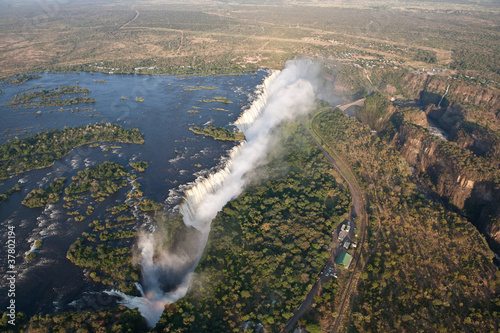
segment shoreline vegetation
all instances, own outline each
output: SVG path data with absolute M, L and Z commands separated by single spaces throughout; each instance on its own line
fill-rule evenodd
M 100 123 L 91 125 L 69 128 L 61 130 L 55 129 L 32 135 L 28 137 L 8 142 L 0 146 L 0 179 L 7 179 L 15 175 L 23 173 L 32 170 L 45 168 L 54 164 L 54 162 L 65 156 L 77 147 L 98 142 L 112 142 L 144 144 L 144 134 L 137 129 L 127 130 L 118 125 L 109 123 Z
M 87 64 L 67 66 L 52 66 L 31 68 L 13 75 L 0 77 L 0 81 L 11 84 L 20 85 L 31 80 L 37 79 L 42 77 L 39 73 L 65 74 L 68 73 L 79 73 L 84 72 L 92 74 L 96 73 L 134 75 L 134 74 L 143 75 L 171 75 L 183 78 L 195 76 L 220 76 L 241 75 L 247 73 L 253 73 L 261 67 L 250 64 L 244 67 L 229 63 L 227 67 L 184 66 L 171 66 L 142 69 L 137 69 L 129 66 L 133 63 L 124 64 L 119 68 L 115 68 L 111 61 L 107 67 L 96 66 L 92 64 Z M 184 91 L 201 90 L 213 90 L 218 87 L 212 86 L 200 86 L 198 87 L 187 87 Z
M 195 126 L 188 129 L 198 135 L 203 135 L 207 137 L 210 137 L 216 140 L 231 141 L 242 141 L 246 139 L 243 133 L 234 133 L 227 129 L 223 127 L 215 127 L 215 125 L 210 125 L 202 129 L 202 128 Z
M 0 194 L 0 204 L 5 201 L 9 199 L 14 193 L 21 190 L 22 186 L 21 186 L 18 184 L 15 185 L 15 186 L 4 193 Z
M 94 103 L 98 101 L 93 98 L 84 96 L 69 98 L 59 98 L 65 95 L 76 94 L 81 94 L 85 95 L 92 91 L 88 89 L 76 86 L 60 86 L 51 90 L 44 89 L 37 91 L 32 91 L 20 93 L 19 95 L 16 94 L 10 102 L 5 103 L 5 106 L 16 108 L 23 107 L 28 108 L 35 108 L 51 106 L 67 106 L 82 103 Z

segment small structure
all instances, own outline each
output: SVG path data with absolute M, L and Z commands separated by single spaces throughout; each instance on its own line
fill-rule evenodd
M 338 239 L 341 241 L 343 241 L 345 237 L 349 234 L 350 229 L 350 225 L 348 221 L 347 223 L 342 225 L 341 228 L 341 230 L 339 234 Z
M 348 249 L 351 244 L 350 242 L 346 240 L 344 244 L 344 248 L 347 249 Z
M 352 256 L 348 253 L 344 252 L 345 253 L 342 253 L 337 257 L 336 262 L 337 265 L 341 265 L 348 269 L 350 264 L 352 260 Z

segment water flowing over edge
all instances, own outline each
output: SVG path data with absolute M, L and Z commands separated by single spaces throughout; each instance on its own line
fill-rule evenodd
M 229 156 L 224 167 L 216 172 L 208 175 L 207 177 L 201 177 L 197 179 L 192 187 L 186 190 L 181 204 L 179 208 L 179 211 L 184 218 L 184 223 L 188 226 L 194 227 L 201 231 L 206 226 L 200 225 L 194 223 L 195 217 L 195 212 L 196 208 L 206 196 L 209 193 L 215 193 L 222 185 L 229 175 L 233 159 L 233 158 L 240 150 L 244 144 L 243 141 L 240 145 L 236 146 L 230 151 Z
M 214 173 L 210 174 L 206 177 L 199 177 L 190 188 L 185 191 L 182 202 L 179 207 L 179 211 L 184 218 L 184 224 L 195 228 L 203 233 L 201 252 L 203 251 L 207 240 L 211 221 L 206 222 L 203 224 L 196 223 L 195 212 L 197 207 L 208 194 L 212 194 L 221 188 L 230 173 L 230 169 L 233 162 L 233 158 L 239 153 L 245 142 L 243 142 L 239 145 L 234 147 L 230 152 L 224 166 Z M 136 282 L 136 285 L 141 294 L 141 297 L 127 295 L 117 290 L 106 291 L 107 294 L 119 297 L 118 303 L 132 309 L 137 308 L 146 321 L 149 327 L 154 327 L 159 320 L 164 310 L 164 305 L 173 303 L 186 295 L 193 275 L 193 272 L 187 274 L 180 285 L 175 289 L 169 292 L 164 293 L 160 298 L 145 293 L 142 285 Z M 269 86 L 276 78 L 281 71 L 273 71 L 263 82 L 260 88 L 257 92 L 258 96 L 252 103 L 240 116 L 232 125 L 236 126 L 241 132 L 245 132 L 255 121 L 259 117 L 267 103 L 269 96 Z M 139 246 L 141 250 L 142 266 L 143 273 L 151 264 L 153 252 L 149 245 L 154 243 L 152 237 L 144 236 L 145 241 L 140 241 Z M 198 259 L 192 269 L 195 269 Z
M 251 125 L 257 119 L 261 113 L 269 98 L 270 93 L 269 91 L 269 87 L 276 78 L 281 72 L 276 70 L 271 73 L 263 82 L 259 97 L 254 101 L 248 109 L 243 112 L 240 116 L 233 124 L 235 126 L 239 129 L 240 132 L 245 132 Z

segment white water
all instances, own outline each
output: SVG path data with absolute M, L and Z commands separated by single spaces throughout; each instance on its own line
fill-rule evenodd
M 283 71 L 274 73 L 264 81 L 262 93 L 234 124 L 245 134 L 247 142 L 234 149 L 225 167 L 219 171 L 203 179 L 198 179 L 194 186 L 185 192 L 184 200 L 180 208 L 185 225 L 193 227 L 201 232 L 189 243 L 189 251 L 164 250 L 159 253 L 154 234 L 142 235 L 139 242 L 140 254 L 140 263 L 142 267 L 143 277 L 141 289 L 142 297 L 133 297 L 116 291 L 108 292 L 122 298 L 121 304 L 131 308 L 138 308 L 150 327 L 154 327 L 161 316 L 165 305 L 176 301 L 186 294 L 195 269 L 206 245 L 212 220 L 227 202 L 237 197 L 243 190 L 248 181 L 249 174 L 255 167 L 264 163 L 268 150 L 272 145 L 271 130 L 280 124 L 312 109 L 315 97 L 312 81 L 318 75 L 318 68 L 309 61 L 289 61 Z M 172 291 L 163 292 L 161 281 L 169 274 L 173 275 L 184 274 L 181 282 Z
M 269 89 L 272 83 L 276 78 L 279 75 L 280 71 L 273 71 L 271 75 L 266 78 L 263 82 L 259 97 L 253 102 L 249 109 L 242 113 L 240 117 L 233 123 L 240 131 L 244 133 L 259 116 L 267 102 L 270 94 Z
M 449 90 L 450 85 L 448 85 L 445 92 L 441 98 L 439 103 L 438 103 L 437 107 L 441 107 L 440 106 L 443 100 L 447 94 Z
M 178 211 L 184 216 L 184 221 L 186 225 L 194 227 L 201 231 L 207 226 L 195 222 L 197 208 L 205 199 L 208 194 L 216 193 L 220 188 L 228 177 L 231 171 L 230 170 L 234 156 L 239 152 L 244 143 L 243 143 L 233 148 L 229 155 L 229 157 L 224 168 L 212 174 L 208 175 L 208 177 L 202 177 L 198 178 L 193 187 L 192 187 L 185 192 L 184 199 Z
M 448 141 L 448 137 L 446 132 L 439 127 L 438 127 L 436 123 L 430 119 L 428 119 L 429 131 L 431 134 L 436 136 L 446 141 Z

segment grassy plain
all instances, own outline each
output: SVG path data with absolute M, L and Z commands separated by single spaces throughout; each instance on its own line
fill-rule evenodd
M 32 71 L 48 69 L 82 69 L 81 65 L 87 64 L 86 70 L 97 70 L 109 72 L 175 72 L 176 67 L 190 68 L 193 72 L 213 69 L 261 66 L 281 68 L 286 60 L 296 56 L 309 56 L 340 60 L 347 63 L 375 61 L 380 65 L 407 66 L 418 69 L 432 67 L 457 70 L 498 80 L 500 62 L 498 54 L 500 33 L 497 28 L 499 9 L 492 3 L 484 2 L 475 4 L 467 2 L 457 5 L 445 2 L 433 3 L 421 2 L 404 7 L 399 2 L 385 1 L 375 5 L 359 2 L 327 2 L 307 3 L 284 1 L 279 5 L 262 4 L 258 2 L 242 4 L 214 2 L 171 4 L 145 1 L 139 4 L 126 2 L 104 4 L 99 2 L 88 4 L 72 3 L 45 8 L 42 3 L 33 5 L 2 5 L 0 29 L 0 76 L 5 77 Z

